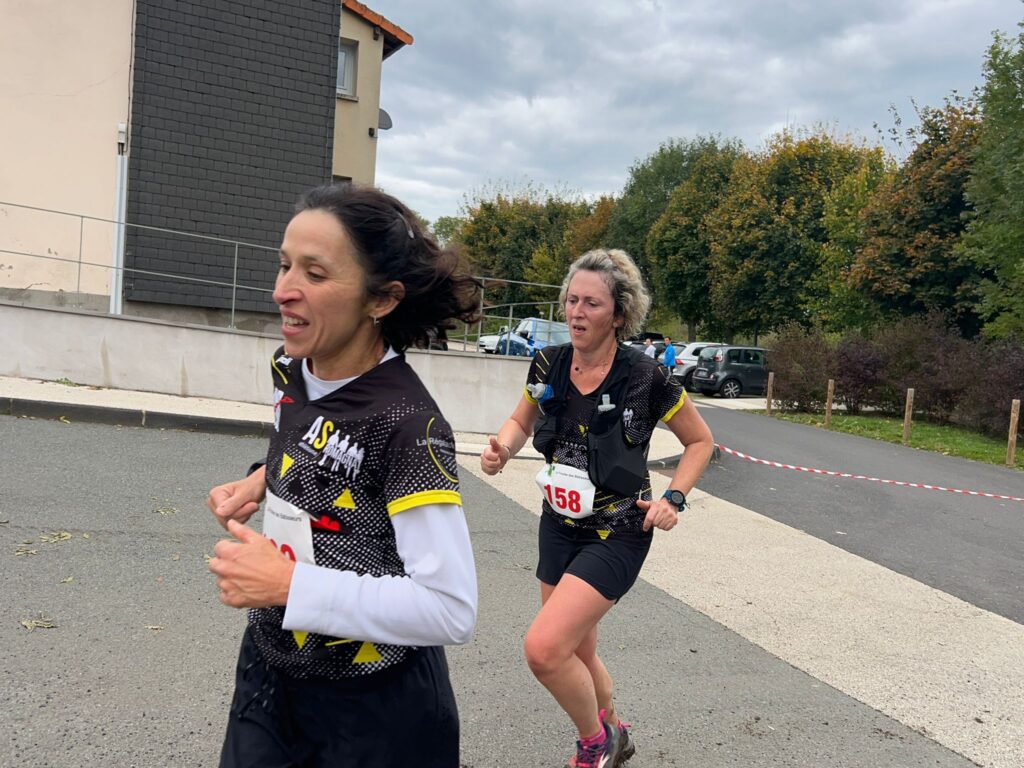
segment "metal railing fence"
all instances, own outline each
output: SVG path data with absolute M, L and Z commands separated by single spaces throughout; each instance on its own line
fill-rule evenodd
M 201 287 L 230 289 L 227 326 L 235 329 L 239 294 L 269 297 L 273 289 L 239 281 L 240 252 L 246 249 L 276 254 L 277 248 L 244 241 L 39 207 L 0 201 L 0 254 L 68 265 L 75 270 L 74 291 L 67 290 L 70 306 L 84 309 L 83 270 L 108 270 L 111 279 L 115 274 L 147 277 L 179 282 Z M 461 323 L 461 333 L 448 335 L 448 347 L 480 351 L 480 338 L 493 334 L 511 334 L 521 320 L 533 317 L 555 320 L 560 286 L 501 278 L 477 277 L 482 286 L 478 320 L 475 324 Z M 159 270 L 125 266 L 112 251 L 118 241 L 119 230 L 130 229 L 226 246 L 231 254 L 231 280 L 225 280 Z M 27 231 L 35 229 L 29 222 L 13 223 L 7 209 L 65 218 L 77 226 L 76 256 L 72 257 L 58 255 L 43 242 L 54 231 L 46 226 L 41 228 L 45 234 L 35 236 L 46 253 L 8 246 L 4 236 L 5 229 L 10 237 L 13 230 Z M 539 294 L 551 294 L 551 300 L 529 300 L 490 304 L 486 298 L 510 287 L 515 286 Z M 86 222 L 96 223 L 108 231 L 100 233 L 98 246 L 87 247 Z M 29 279 L 24 286 L 7 287 L 8 292 L 28 291 L 38 283 Z M 108 279 L 105 289 L 108 293 L 117 286 L 123 290 L 123 280 Z M 108 249 L 105 262 L 97 260 L 92 251 Z M 184 308 L 207 309 L 212 307 L 181 303 Z M 506 354 L 511 354 L 512 344 L 506 343 Z M 196 264 L 184 262 L 194 269 Z M 133 254 L 136 261 L 141 254 Z

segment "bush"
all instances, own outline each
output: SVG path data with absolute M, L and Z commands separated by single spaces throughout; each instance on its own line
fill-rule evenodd
M 827 394 L 827 380 L 832 377 L 832 350 L 820 327 L 809 330 L 793 323 L 784 327 L 770 344 L 768 359 L 769 369 L 775 373 L 773 396 L 784 410 L 816 411 L 823 409 Z
M 924 414 L 940 423 L 948 423 L 971 382 L 976 361 L 976 347 L 956 334 L 937 316 L 904 318 L 882 330 L 876 336 L 875 340 L 885 362 L 885 382 L 879 389 L 878 407 L 888 413 L 903 414 L 907 388 L 915 388 L 914 411 Z
M 835 353 L 835 363 L 836 397 L 850 414 L 858 414 L 863 407 L 878 405 L 879 395 L 884 382 L 885 360 L 882 351 L 877 344 L 858 333 L 849 333 L 838 341 Z
M 977 362 L 972 365 L 970 381 L 956 415 L 956 420 L 964 425 L 995 437 L 1006 437 L 1008 433 L 1011 404 L 1014 399 L 1024 400 L 1024 342 L 1018 339 L 1010 339 L 987 343 L 977 351 Z M 1024 438 L 1024 417 L 1018 423 L 1018 438 Z

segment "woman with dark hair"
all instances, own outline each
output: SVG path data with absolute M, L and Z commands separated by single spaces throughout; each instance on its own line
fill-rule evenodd
M 614 706 L 612 678 L 597 652 L 599 620 L 632 588 L 651 545 L 654 529 L 672 530 L 685 506 L 687 498 L 714 450 L 711 433 L 680 385 L 653 358 L 620 343 L 640 331 L 651 303 L 637 266 L 624 251 L 598 249 L 582 255 L 571 266 L 561 288 L 560 303 L 570 330 L 571 343 L 539 350 L 530 368 L 524 396 L 480 457 L 483 472 L 495 475 L 523 447 L 530 435 L 546 462 L 536 479 L 542 501 L 537 572 L 542 606 L 524 640 L 525 654 L 531 670 L 572 720 L 578 734 L 576 753 L 568 760 L 568 768 L 615 768 L 635 753 L 628 724 L 620 720 Z M 661 498 L 653 499 L 646 463 L 651 435 L 661 421 L 685 448 L 668 490 Z
M 396 768 L 412 765 L 457 768 L 459 748 L 457 712 L 442 645 L 467 642 L 476 623 L 477 587 L 472 551 L 461 504 L 452 430 L 402 353 L 410 346 L 426 346 L 457 318 L 472 322 L 478 302 L 478 283 L 459 272 L 456 255 L 438 246 L 406 206 L 374 188 L 320 187 L 304 195 L 285 231 L 273 299 L 280 307 L 284 343 L 271 360 L 276 418 L 266 461 L 244 479 L 212 488 L 207 505 L 235 540 L 219 541 L 210 565 L 225 605 L 250 609 L 236 673 L 236 683 L 220 766 L 348 766 Z M 245 524 L 265 498 L 262 536 Z

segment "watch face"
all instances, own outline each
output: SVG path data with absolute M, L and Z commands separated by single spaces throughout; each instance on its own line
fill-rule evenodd
M 680 506 L 685 503 L 685 495 L 681 491 L 675 490 L 669 490 L 663 495 L 667 498 L 676 506 Z

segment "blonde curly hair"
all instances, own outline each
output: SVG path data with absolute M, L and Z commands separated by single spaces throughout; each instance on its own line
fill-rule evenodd
M 651 305 L 651 299 L 640 272 L 633 260 L 625 251 L 617 249 L 594 249 L 577 258 L 570 267 L 561 287 L 559 298 L 560 314 L 565 319 L 565 304 L 568 286 L 576 273 L 582 270 L 588 270 L 599 274 L 607 284 L 614 301 L 615 315 L 623 320 L 616 332 L 617 340 L 622 341 L 641 332 Z

